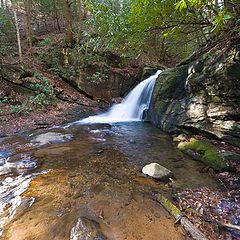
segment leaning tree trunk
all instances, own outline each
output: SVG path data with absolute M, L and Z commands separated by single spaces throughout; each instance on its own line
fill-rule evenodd
M 26 26 L 27 38 L 29 46 L 30 53 L 32 54 L 32 50 L 33 34 L 31 22 L 31 12 L 32 4 L 31 0 L 25 0 L 24 2 L 25 6 L 26 16 Z
M 15 4 L 14 8 L 13 6 L 14 17 L 16 30 L 17 40 L 18 46 L 19 58 L 19 62 L 22 63 L 23 61 L 22 50 L 21 46 L 21 42 L 20 33 L 18 20 L 17 13 L 17 5 Z

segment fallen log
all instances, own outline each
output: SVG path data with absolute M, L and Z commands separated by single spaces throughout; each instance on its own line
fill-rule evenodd
M 226 228 L 238 231 L 240 232 L 240 226 L 226 223 L 219 223 L 219 226 L 223 228 Z
M 157 200 L 176 220 L 176 223 L 179 223 L 191 237 L 195 240 L 208 240 L 208 238 L 198 229 L 193 225 L 187 217 L 183 215 L 181 211 L 170 201 L 166 198 L 160 194 L 157 194 Z

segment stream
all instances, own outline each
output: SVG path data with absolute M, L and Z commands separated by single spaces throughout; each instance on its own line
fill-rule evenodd
M 35 131 L 5 139 L 1 142 L 5 148 L 0 153 L 5 162 L 1 166 L 1 184 L 0 188 L 1 206 L 1 226 L 3 239 L 15 240 L 30 239 L 86 239 L 71 237 L 79 219 L 83 217 L 90 220 L 108 239 L 159 239 L 159 236 L 165 236 L 161 239 L 184 239 L 183 233 L 173 226 L 173 221 L 165 210 L 154 199 L 155 193 L 161 193 L 168 197 L 176 190 L 183 189 L 187 187 L 194 188 L 204 186 L 214 189 L 218 188 L 216 182 L 206 173 L 198 172 L 204 167 L 201 163 L 191 160 L 178 151 L 173 144 L 170 136 L 153 127 L 149 123 L 139 122 L 129 123 L 101 124 L 81 125 L 75 124 L 66 129 L 62 128 L 57 128 L 50 130 Z M 170 169 L 174 174 L 174 180 L 171 185 L 147 178 L 141 174 L 142 167 L 152 162 L 156 162 Z
M 174 220 L 155 199 L 156 194 L 160 193 L 169 198 L 177 191 L 187 188 L 198 188 L 204 186 L 214 190 L 218 188 L 217 182 L 207 173 L 200 173 L 204 165 L 185 156 L 177 149 L 169 135 L 160 131 L 147 122 L 140 121 L 144 118 L 144 113 L 149 107 L 155 80 L 160 72 L 142 82 L 132 90 L 122 103 L 115 105 L 106 113 L 91 117 L 68 124 L 50 129 L 31 131 L 5 138 L 0 138 L 0 234 L 2 239 L 11 240 L 102 240 L 106 239 L 115 240 L 151 240 L 175 240 L 188 239 L 182 229 L 174 227 Z M 143 175 L 141 171 L 145 165 L 153 162 L 158 163 L 172 171 L 174 176 L 170 182 L 162 182 Z

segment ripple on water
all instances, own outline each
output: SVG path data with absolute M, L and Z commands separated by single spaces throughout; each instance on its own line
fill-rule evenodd
M 20 196 L 27 190 L 27 189 L 32 179 L 38 176 L 38 175 L 47 173 L 47 171 L 42 171 L 42 172 L 30 174 L 26 175 L 27 174 L 22 174 L 16 177 L 7 177 L 0 182 L 0 217 L 1 215 L 0 222 L 0 236 L 3 234 L 4 226 L 13 218 L 17 211 L 18 207 L 22 206 L 29 207 L 34 203 L 35 199 L 33 198 L 28 198 Z
M 32 170 L 36 168 L 37 168 L 37 161 L 27 156 L 26 157 L 26 158 L 15 162 L 11 162 L 11 158 L 10 157 L 4 158 L 0 158 L 0 176 L 5 175 L 11 173 L 16 173 L 20 174 L 25 172 L 26 171 Z

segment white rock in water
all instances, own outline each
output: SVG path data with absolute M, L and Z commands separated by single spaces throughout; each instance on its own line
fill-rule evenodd
M 173 176 L 173 173 L 169 170 L 166 168 L 162 166 L 157 163 L 152 163 L 143 167 L 142 172 L 146 175 L 150 176 L 157 179 L 163 180 L 167 180 L 168 178 Z

